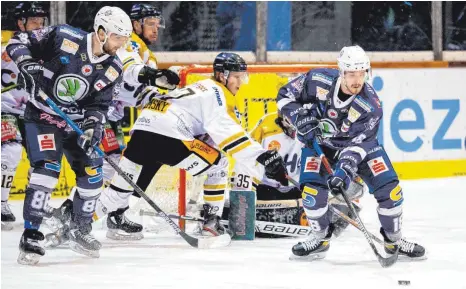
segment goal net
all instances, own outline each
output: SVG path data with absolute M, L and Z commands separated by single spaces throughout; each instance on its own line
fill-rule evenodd
M 248 65 L 249 83 L 243 86 L 235 97 L 238 116 L 241 120 L 243 127 L 248 131 L 252 130 L 258 121 L 266 114 L 277 111 L 275 99 L 279 89 L 294 78 L 314 68 L 332 66 L 314 65 L 297 65 Z M 157 173 L 146 192 L 166 213 L 181 215 L 196 215 L 202 201 L 203 184 L 205 177 L 193 177 L 178 169 L 165 166 Z M 164 221 L 150 216 L 141 216 L 140 212 L 155 212 L 143 199 L 138 199 L 130 203 L 130 212 L 137 215 L 147 230 L 154 231 L 160 231 L 167 228 Z M 189 66 L 180 70 L 180 86 L 182 87 L 212 76 L 213 71 L 211 66 Z M 184 227 L 185 223 L 180 220 L 180 226 Z

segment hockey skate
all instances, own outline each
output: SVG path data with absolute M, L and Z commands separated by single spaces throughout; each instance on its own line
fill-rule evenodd
M 312 261 L 325 258 L 326 254 L 330 247 L 330 241 L 332 234 L 333 229 L 332 226 L 329 226 L 328 232 L 323 238 L 322 236 L 324 233 L 313 234 L 309 236 L 309 239 L 303 242 L 298 243 L 292 247 L 292 255 L 290 256 L 290 260 L 308 261 Z
M 48 213 L 46 218 L 44 218 L 44 223 L 52 232 L 45 236 L 46 241 L 45 246 L 47 248 L 53 248 L 65 243 L 69 240 L 69 228 L 71 219 L 72 207 L 73 204 L 71 200 L 67 199 L 59 208 L 53 208 L 47 209 Z
M 218 236 L 228 233 L 226 234 L 232 235 L 229 230 L 224 227 L 220 222 L 221 219 L 220 216 L 216 215 L 211 206 L 207 204 L 203 204 L 203 216 L 205 221 L 204 222 L 201 229 L 201 235 L 204 236 Z
M 407 241 L 405 238 L 401 238 L 399 241 L 395 242 L 391 241 L 387 236 L 384 230 L 381 227 L 380 232 L 384 239 L 384 243 L 385 243 L 384 247 L 386 254 L 393 254 L 398 246 L 399 250 L 399 261 L 406 260 L 424 260 L 428 258 L 425 254 L 425 248 L 417 243 Z
M 96 258 L 100 257 L 99 251 L 101 247 L 101 243 L 97 240 L 90 233 L 92 228 L 92 224 L 84 224 L 79 226 L 72 221 L 69 236 L 69 245 L 70 249 L 78 253 L 91 257 Z
M 13 221 L 14 223 L 16 219 L 9 206 L 7 202 L 8 201 L 1 201 L 1 230 L 8 231 L 13 229 Z
M 40 257 L 44 255 L 45 251 L 43 247 L 37 242 L 44 240 L 44 235 L 39 231 L 35 229 L 25 229 L 20 240 L 19 249 L 20 249 L 20 253 L 17 260 L 18 263 L 24 265 L 34 265 L 38 263 L 40 259 Z
M 117 240 L 125 240 L 129 241 L 134 240 L 140 240 L 144 237 L 142 232 L 143 226 L 132 221 L 127 218 L 124 214 L 128 207 L 112 212 L 108 214 L 107 223 L 108 230 L 106 235 L 108 239 Z

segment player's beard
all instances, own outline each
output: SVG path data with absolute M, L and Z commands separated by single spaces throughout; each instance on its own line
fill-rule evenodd
M 117 51 L 117 49 L 111 47 L 107 41 L 103 46 L 103 52 L 112 56 L 115 56 Z
M 362 89 L 362 85 L 354 85 L 348 86 L 347 82 L 346 84 L 345 82 L 346 89 L 352 93 L 354 95 L 360 93 L 360 92 Z

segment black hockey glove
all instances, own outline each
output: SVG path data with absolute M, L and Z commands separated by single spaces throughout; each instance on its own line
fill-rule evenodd
M 18 64 L 19 73 L 18 82 L 19 87 L 23 88 L 29 93 L 31 98 L 35 98 L 38 94 L 40 88 L 40 84 L 42 80 L 43 72 L 43 66 L 37 62 L 32 59 L 26 59 Z
M 337 196 L 343 192 L 341 191 L 346 191 L 351 183 L 352 179 L 354 179 L 356 175 L 356 171 L 348 160 L 343 160 L 338 163 L 335 171 L 333 175 L 331 175 L 327 181 L 328 186 L 333 196 Z
M 268 178 L 273 179 L 279 182 L 284 186 L 288 186 L 288 181 L 286 177 L 288 173 L 284 162 L 281 156 L 274 150 L 270 150 L 265 152 L 258 157 L 257 161 L 265 167 L 265 174 Z
M 298 112 L 298 116 L 296 119 L 295 125 L 297 130 L 297 136 L 299 141 L 307 145 L 314 139 L 316 135 L 320 134 L 320 130 L 318 127 L 319 121 L 315 116 L 311 115 L 310 111 L 306 109 L 303 109 Z
M 171 90 L 175 89 L 178 84 L 179 84 L 180 80 L 179 76 L 174 72 L 170 70 L 166 69 L 154 69 L 147 66 L 144 66 L 139 73 L 138 77 L 138 81 L 143 84 L 151 86 L 155 86 L 159 88 Z
M 98 157 L 94 152 L 94 146 L 99 145 L 103 137 L 105 116 L 104 114 L 98 111 L 86 111 L 84 121 L 82 127 L 84 134 L 78 137 L 77 143 L 84 151 L 89 157 L 94 158 Z

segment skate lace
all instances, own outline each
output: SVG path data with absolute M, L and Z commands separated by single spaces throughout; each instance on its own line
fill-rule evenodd
M 129 226 L 133 226 L 137 224 L 133 222 L 127 218 L 125 218 L 127 217 L 123 215 L 122 221 L 121 224 L 124 224 L 125 223 L 129 225 Z
M 3 202 L 2 200 L 1 205 L 1 212 L 5 214 L 12 214 L 11 210 L 8 203 L 7 202 Z
M 302 242 L 302 245 L 305 250 L 308 251 L 315 250 L 313 249 L 317 248 L 320 243 L 320 240 L 318 239 L 313 239 L 311 240 Z
M 404 239 L 401 239 L 401 241 L 399 245 L 400 246 L 400 250 L 406 252 L 410 252 L 410 253 L 414 251 L 415 243 L 409 242 Z

